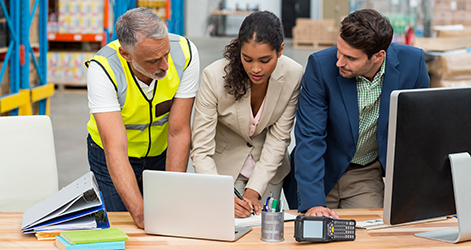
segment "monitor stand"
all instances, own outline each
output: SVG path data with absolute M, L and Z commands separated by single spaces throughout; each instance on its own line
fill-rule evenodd
M 415 236 L 452 243 L 456 243 L 471 240 L 471 187 L 469 178 L 471 175 L 471 156 L 466 152 L 462 153 L 449 154 L 448 157 L 450 160 L 456 209 L 458 221 L 458 229 L 449 228 L 415 234 Z

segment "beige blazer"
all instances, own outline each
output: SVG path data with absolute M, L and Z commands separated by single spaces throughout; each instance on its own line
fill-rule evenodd
M 250 88 L 244 97 L 237 101 L 234 96 L 227 93 L 223 77 L 227 60 L 223 59 L 216 61 L 204 69 L 200 89 L 196 99 L 192 133 L 192 147 L 191 158 L 196 173 L 232 175 L 236 179 L 248 156 L 251 152 L 256 163 L 252 174 L 246 186 L 256 191 L 262 196 L 269 182 L 276 184 L 280 183 L 290 170 L 289 159 L 287 148 L 290 142 L 290 132 L 293 127 L 303 70 L 301 65 L 286 56 L 281 56 L 278 60 L 277 65 L 269 80 L 264 107 L 260 120 L 253 135 L 249 138 L 250 104 Z

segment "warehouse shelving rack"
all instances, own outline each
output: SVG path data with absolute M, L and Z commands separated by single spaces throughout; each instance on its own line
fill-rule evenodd
M 108 9 L 109 11 L 109 4 L 110 0 L 104 0 L 104 11 L 103 16 L 104 24 L 104 28 L 103 32 L 96 34 L 89 34 L 71 33 L 67 34 L 55 33 L 51 32 L 47 34 L 47 41 L 68 42 L 100 42 L 104 47 L 109 41 L 108 22 L 109 14 Z
M 128 10 L 136 7 L 136 0 L 114 0 L 113 3 L 114 20 L 113 24 L 116 23 L 117 19 Z M 112 34 L 111 41 L 113 41 L 117 39 L 116 31 L 115 33 L 114 30 L 114 26 L 112 26 L 111 29 Z
M 37 114 L 42 115 L 49 115 L 50 99 L 54 92 L 54 85 L 47 82 L 47 54 L 48 46 L 46 34 L 47 26 L 47 0 L 31 0 L 32 6 L 29 0 L 11 0 L 9 3 L 9 9 L 7 10 L 4 0 L 0 0 L 0 6 L 5 14 L 10 34 L 10 42 L 6 52 L 0 50 L 4 56 L 4 62 L 0 72 L 0 79 L 3 79 L 8 63 L 10 67 L 10 93 L 0 97 L 0 113 L 10 112 L 10 115 L 33 115 L 32 103 L 38 103 L 38 109 Z M 30 27 L 37 10 L 39 13 L 39 30 L 38 34 L 39 38 L 39 42 L 33 46 L 30 42 Z M 30 86 L 30 63 L 31 59 L 38 74 L 39 82 L 38 86 Z M 34 52 L 35 49 L 39 50 L 39 60 L 35 59 Z
M 166 20 L 168 27 L 168 32 L 184 36 L 184 0 L 165 0 L 165 16 L 161 17 Z M 134 5 L 127 5 L 123 4 L 128 7 L 128 9 L 133 8 L 132 6 L 136 6 L 136 1 L 134 0 L 115 0 L 118 1 L 133 1 Z M 119 14 L 115 16 L 115 22 L 118 17 L 124 13 L 127 9 Z M 116 39 L 115 35 L 112 36 Z M 137 5 L 139 5 L 138 1 Z
M 167 10 L 171 13 L 167 13 L 167 20 L 169 32 L 183 36 L 184 34 L 184 0 L 167 0 Z
M 0 57 L 5 61 L 0 69 L 0 80 L 4 78 L 8 64 L 9 66 L 9 73 L 10 92 L 6 94 L 0 95 L 0 114 L 8 113 L 13 116 L 18 115 L 31 115 L 36 112 L 33 112 L 33 104 L 37 103 L 37 115 L 49 115 L 50 109 L 50 98 L 54 93 L 54 84 L 47 82 L 47 63 L 48 41 L 99 41 L 104 45 L 117 37 L 110 38 L 110 31 L 115 37 L 115 32 L 112 32 L 113 27 L 107 27 L 106 23 L 103 35 L 69 34 L 68 35 L 47 33 L 48 5 L 48 0 L 10 0 L 8 10 L 4 0 L 0 0 L 0 7 L 4 12 L 10 34 L 10 40 L 8 47 L 0 48 Z M 170 14 L 170 8 L 167 8 L 167 17 L 172 14 L 172 17 L 168 19 L 170 32 L 183 35 L 183 0 L 167 0 L 167 6 L 173 5 Z M 103 0 L 107 3 L 105 9 L 108 10 L 108 5 L 109 1 L 113 2 L 114 21 L 126 11 L 136 6 L 136 0 Z M 37 11 L 39 14 L 39 30 L 38 34 L 39 40 L 38 44 L 30 44 L 30 26 Z M 38 75 L 39 84 L 35 86 L 31 86 L 30 77 L 30 60 Z M 33 53 L 39 51 L 39 59 L 37 60 Z M 108 20 L 108 13 L 105 11 L 105 15 L 104 20 Z
M 184 0 L 166 0 L 166 19 L 168 26 L 169 32 L 184 36 Z M 138 3 L 137 0 L 111 0 L 110 3 L 113 7 L 114 16 L 114 20 L 113 24 L 116 23 L 117 19 L 128 10 L 136 7 Z M 108 30 L 112 33 L 110 42 L 117 39 L 116 32 L 115 33 L 112 26 Z

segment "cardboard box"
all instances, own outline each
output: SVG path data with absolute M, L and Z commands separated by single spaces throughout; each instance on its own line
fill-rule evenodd
M 471 14 L 471 12 L 464 10 L 458 10 L 453 13 L 453 24 L 458 24 L 467 25 L 467 24 L 469 21 L 469 17 Z
M 33 87 L 39 84 L 39 77 L 38 72 L 35 66 L 32 58 L 30 58 L 29 73 L 30 71 L 29 77 L 30 87 Z M 38 53 L 33 53 L 37 63 L 38 62 L 39 64 L 39 51 Z
M 435 38 L 415 37 L 414 40 L 414 46 L 418 47 L 426 51 L 446 51 L 460 49 L 464 48 L 471 47 L 471 36 L 463 36 L 461 37 L 439 37 Z
M 471 79 L 467 80 L 447 80 L 431 77 L 430 82 L 430 87 L 434 88 L 439 87 L 458 87 L 471 86 Z
M 36 13 L 33 18 L 30 29 L 30 44 L 39 43 L 39 12 L 40 11 L 36 10 Z
M 471 27 L 465 27 L 461 30 L 436 30 L 437 37 L 456 37 L 471 36 Z
M 10 93 L 10 72 L 9 65 L 7 65 L 6 68 L 5 72 L 3 76 L 0 80 L 0 96 L 2 96 Z M 0 62 L 0 70 L 2 66 L 3 68 L 3 64 L 9 62 L 1 61 Z
M 453 11 L 452 6 L 452 4 L 448 1 L 436 1 L 433 7 L 435 11 Z
M 9 43 L 9 29 L 6 20 L 6 18 L 0 18 L 0 48 L 7 47 L 8 47 Z
M 57 29 L 59 33 L 68 33 L 95 34 L 102 33 L 104 29 L 104 0 L 59 0 L 59 8 L 58 27 Z
M 471 25 L 471 0 L 452 0 L 454 1 L 446 0 L 435 0 L 433 7 L 433 19 L 434 25 L 449 25 L 456 24 Z
M 454 13 L 448 10 L 438 10 L 436 8 L 433 14 L 433 19 L 434 25 L 450 25 L 454 24 Z
M 52 82 L 57 84 L 80 85 L 86 85 L 87 76 L 87 72 L 86 67 L 84 63 L 92 57 L 96 53 L 90 52 L 48 52 L 48 82 Z
M 464 80 L 471 81 L 471 53 L 462 53 L 458 54 L 445 54 L 435 57 L 435 59 L 427 64 L 427 68 L 430 76 L 436 79 L 443 80 L 447 80 L 460 81 Z
M 466 0 L 456 0 L 456 7 L 457 11 L 464 11 L 468 8 L 466 8 L 467 2 Z
M 304 18 L 296 18 L 296 24 L 293 28 L 293 40 L 295 47 L 305 45 L 318 46 L 316 45 L 322 44 L 331 46 L 336 44 L 338 34 L 338 30 L 335 26 L 335 20 L 331 19 L 319 20 L 315 20 Z

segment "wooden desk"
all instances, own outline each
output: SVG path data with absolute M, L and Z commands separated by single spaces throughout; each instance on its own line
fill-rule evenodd
M 148 235 L 142 230 L 137 228 L 127 212 L 110 212 L 109 216 L 112 226 L 117 227 L 129 235 L 129 239 L 126 243 L 126 249 L 265 249 L 269 250 L 284 249 L 357 249 L 471 249 L 471 241 L 457 244 L 451 244 L 414 237 L 414 233 L 432 230 L 445 227 L 457 227 L 456 219 L 406 226 L 366 231 L 361 229 L 357 231 L 356 241 L 321 243 L 297 243 L 293 237 L 294 233 L 294 222 L 285 222 L 285 241 L 277 243 L 264 242 L 260 240 L 260 227 L 254 227 L 252 231 L 235 242 L 228 242 Z M 56 249 L 53 241 L 38 241 L 34 235 L 23 235 L 20 228 L 23 213 L 0 213 L 0 249 Z M 350 209 L 348 210 L 335 210 L 343 219 L 354 219 L 358 221 L 382 218 L 382 209 Z

